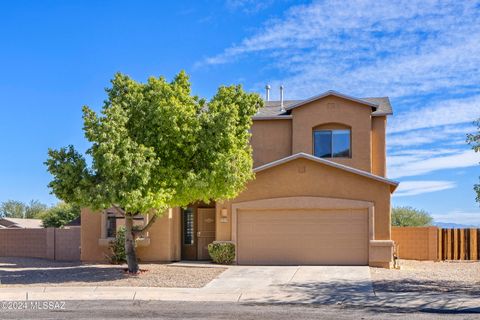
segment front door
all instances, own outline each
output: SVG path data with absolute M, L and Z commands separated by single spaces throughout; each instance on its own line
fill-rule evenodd
M 197 211 L 197 260 L 209 260 L 210 258 L 208 251 L 208 244 L 212 243 L 215 239 L 215 208 L 198 208 Z
M 215 208 L 198 207 L 197 205 L 192 205 L 192 206 L 182 209 L 181 213 L 182 227 L 182 247 L 181 260 L 209 260 L 210 258 L 208 251 L 208 245 L 215 240 Z

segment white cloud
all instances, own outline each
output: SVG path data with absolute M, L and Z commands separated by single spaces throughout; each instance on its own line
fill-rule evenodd
M 389 133 L 394 133 L 446 125 L 467 123 L 471 123 L 480 117 L 480 94 L 472 97 L 463 99 L 451 99 L 440 103 L 428 105 L 422 108 L 412 109 L 396 115 L 391 120 L 389 124 Z M 455 129 L 451 127 L 445 133 L 456 133 L 450 129 Z M 466 129 L 471 131 L 472 127 L 465 127 Z
M 237 44 L 225 49 L 222 53 L 206 59 L 203 63 L 209 65 L 228 63 L 247 56 L 259 59 L 282 72 L 285 76 L 270 82 L 274 85 L 284 82 L 293 99 L 307 97 L 329 89 L 334 89 L 359 96 L 365 95 L 387 95 L 395 97 L 414 97 L 440 90 L 452 93 L 477 90 L 480 55 L 480 18 L 478 1 L 383 1 L 365 0 L 347 2 L 336 0 L 327 0 L 292 7 L 283 16 L 268 21 L 254 33 Z M 259 83 L 258 88 L 264 85 Z
M 410 150 L 406 153 L 399 153 L 389 156 L 388 161 L 388 176 L 395 179 L 397 178 L 421 175 L 440 170 L 462 168 L 479 165 L 480 159 L 480 153 L 476 153 L 472 150 L 456 150 L 440 150 L 436 152 L 433 150 L 417 150 L 417 154 L 414 150 Z
M 407 131 L 403 131 L 395 130 L 395 123 L 402 123 L 395 121 L 395 117 L 393 118 L 394 124 L 388 124 L 389 132 L 387 136 L 387 148 L 394 149 L 401 147 L 407 147 L 412 148 L 421 145 L 425 145 L 433 143 L 440 142 L 445 145 L 460 145 L 467 146 L 466 139 L 467 133 L 475 132 L 475 128 L 471 123 L 454 125 L 439 126 L 428 128 L 414 129 Z
M 480 226 L 480 211 L 474 212 L 455 211 L 445 214 L 432 214 L 432 216 L 436 222 L 440 222 L 453 223 L 469 225 Z
M 425 180 L 427 181 L 402 181 L 394 194 L 395 197 L 411 196 L 416 195 L 440 191 L 455 188 L 457 183 L 450 181 L 441 181 L 429 180 L 431 181 Z

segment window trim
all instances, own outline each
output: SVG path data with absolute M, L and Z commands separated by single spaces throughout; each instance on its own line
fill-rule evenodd
M 349 128 L 345 128 L 329 129 L 328 128 L 314 129 L 312 131 L 312 155 L 316 156 L 315 153 L 315 132 L 329 132 L 331 133 L 330 146 L 331 152 L 331 156 L 329 157 L 320 157 L 318 158 L 329 159 L 352 159 L 352 132 L 351 128 L 347 127 Z M 336 131 L 349 131 L 349 155 L 345 157 L 344 156 L 340 157 L 334 157 L 333 140 L 333 132 Z

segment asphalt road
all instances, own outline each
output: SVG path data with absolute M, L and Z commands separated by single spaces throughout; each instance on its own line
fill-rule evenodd
M 0 310 L 0 319 L 226 319 L 230 320 L 237 319 L 264 319 L 281 320 L 286 319 L 290 320 L 303 319 L 334 319 L 338 320 L 347 319 L 446 319 L 480 319 L 480 313 L 440 313 L 433 310 L 413 310 L 403 309 L 399 310 L 358 308 L 346 307 L 339 305 L 262 305 L 231 303 L 172 302 L 152 301 L 65 301 L 64 309 L 60 309 L 61 305 L 49 306 L 58 310 L 33 309 L 29 306 L 24 310 Z

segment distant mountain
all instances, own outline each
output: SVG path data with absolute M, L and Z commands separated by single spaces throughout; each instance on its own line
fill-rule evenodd
M 469 225 L 453 223 L 439 222 L 434 222 L 433 224 L 438 227 L 443 228 L 477 228 L 480 226 Z

